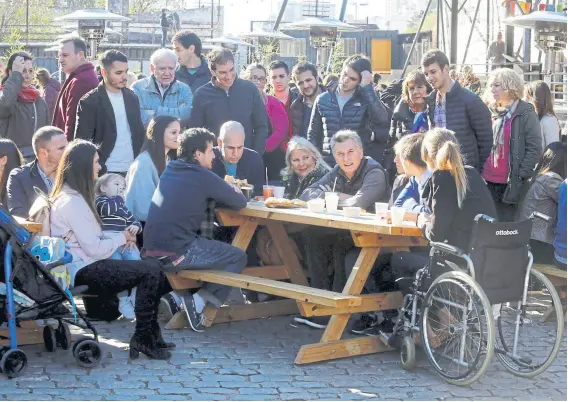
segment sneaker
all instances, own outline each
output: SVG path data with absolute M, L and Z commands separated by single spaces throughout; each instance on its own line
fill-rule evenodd
M 366 330 L 365 330 L 364 334 L 370 336 L 375 336 L 383 334 L 387 335 L 393 333 L 395 325 L 390 319 L 386 319 L 381 322 L 381 323 L 371 327 Z
M 378 325 L 378 321 L 376 315 L 372 314 L 363 313 L 358 320 L 354 322 L 351 328 L 351 332 L 359 335 L 364 334 L 366 330 Z
M 295 322 L 307 325 L 313 328 L 321 329 L 325 329 L 327 326 L 329 322 L 329 316 L 319 317 L 319 316 L 307 318 L 307 317 L 298 316 L 298 317 L 293 318 Z
M 172 294 L 168 293 L 160 299 L 160 303 L 158 309 L 158 314 L 161 319 L 165 321 L 169 321 L 176 313 L 180 311 L 180 308 L 178 304 Z
M 119 298 L 119 306 L 118 308 L 124 319 L 131 320 L 135 319 L 135 316 L 134 307 L 131 302 L 131 300 L 129 296 L 124 296 Z
M 188 319 L 191 329 L 197 332 L 204 332 L 205 319 L 204 315 L 196 311 L 193 295 L 189 294 L 181 298 L 182 305 Z

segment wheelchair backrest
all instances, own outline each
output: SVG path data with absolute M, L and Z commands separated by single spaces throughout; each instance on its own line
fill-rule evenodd
M 529 245 L 532 227 L 532 219 L 519 222 L 499 222 L 490 220 L 480 214 L 475 220 L 470 243 L 469 254 L 475 269 L 475 279 L 480 285 L 492 304 L 504 302 L 521 300 L 523 292 L 525 275 L 527 270 Z

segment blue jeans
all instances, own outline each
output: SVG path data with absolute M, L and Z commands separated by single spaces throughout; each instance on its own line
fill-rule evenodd
M 247 262 L 247 254 L 242 250 L 229 244 L 203 237 L 197 237 L 190 245 L 184 255 L 184 259 L 176 266 L 176 270 L 196 270 L 201 269 L 222 270 L 228 272 L 241 273 L 245 267 Z M 197 292 L 202 298 L 219 308 L 227 298 L 232 288 L 227 286 L 211 283 L 207 283 Z
M 114 252 L 110 257 L 110 259 L 117 260 L 130 261 L 134 261 L 141 260 L 140 251 L 136 248 L 127 248 L 124 252 L 123 250 L 123 246 L 122 246 Z

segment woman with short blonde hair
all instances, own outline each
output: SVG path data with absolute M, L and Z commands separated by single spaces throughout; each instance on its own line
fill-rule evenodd
M 517 206 L 522 200 L 523 189 L 525 181 L 531 177 L 534 167 L 542 155 L 542 141 L 540 123 L 532 105 L 522 100 L 524 89 L 523 80 L 517 73 L 510 69 L 500 68 L 491 72 L 485 94 L 485 101 L 489 106 L 492 113 L 493 125 L 493 143 L 490 155 L 483 167 L 483 177 L 487 182 L 488 187 L 496 204 L 499 221 L 514 221 L 516 217 Z
M 289 199 L 298 198 L 306 188 L 320 179 L 332 169 L 329 166 L 324 160 L 321 154 L 313 144 L 303 137 L 295 136 L 289 141 L 285 158 L 286 166 L 283 176 L 283 181 L 285 185 L 285 191 L 284 196 Z

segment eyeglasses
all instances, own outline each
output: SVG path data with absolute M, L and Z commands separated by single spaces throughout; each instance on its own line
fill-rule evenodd
M 262 76 L 264 77 L 252 76 L 251 79 L 252 82 L 256 81 L 261 83 L 265 83 L 267 81 L 266 77 Z

